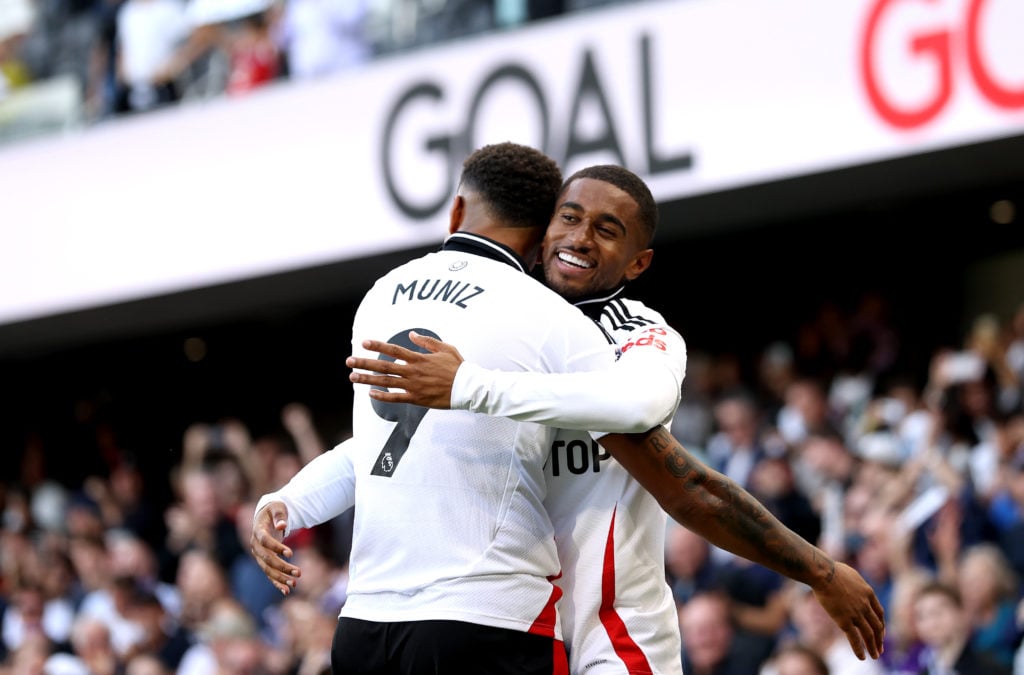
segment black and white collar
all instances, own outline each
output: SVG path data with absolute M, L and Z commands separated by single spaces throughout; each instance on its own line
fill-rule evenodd
M 448 237 L 443 244 L 441 250 L 446 251 L 454 251 L 468 253 L 507 263 L 522 272 L 527 273 L 527 266 L 521 257 L 509 247 L 480 235 L 463 232 L 455 232 Z
M 625 290 L 625 284 L 612 291 L 604 291 L 600 295 L 576 300 L 572 303 L 577 307 L 586 315 L 595 321 L 599 320 L 602 312 L 607 303 L 619 296 Z

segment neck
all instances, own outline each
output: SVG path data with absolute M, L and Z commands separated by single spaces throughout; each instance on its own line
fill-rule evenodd
M 464 222 L 458 231 L 479 235 L 508 247 L 523 259 L 528 266 L 535 262 L 535 258 L 539 241 L 537 228 L 523 227 L 510 227 L 501 223 L 488 218 L 483 218 L 475 220 Z
M 949 641 L 945 644 L 938 647 L 935 651 L 936 660 L 943 666 L 947 668 L 952 668 L 963 651 L 967 641 L 966 635 Z

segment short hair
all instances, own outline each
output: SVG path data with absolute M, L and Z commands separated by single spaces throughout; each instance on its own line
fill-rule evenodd
M 944 597 L 959 609 L 963 608 L 962 598 L 957 588 L 947 583 L 937 580 L 933 580 L 924 584 L 918 592 L 917 599 L 931 595 L 938 595 Z
M 577 179 L 588 178 L 608 183 L 620 189 L 628 194 L 638 206 L 640 224 L 646 235 L 646 244 L 650 245 L 656 232 L 659 216 L 657 204 L 650 190 L 644 181 L 632 171 L 617 165 L 595 165 L 579 170 L 566 179 L 559 194 L 563 192 Z
M 469 155 L 464 162 L 460 184 L 479 193 L 494 216 L 510 227 L 547 227 L 554 211 L 562 180 L 560 169 L 555 161 L 540 151 L 530 147 L 510 142 L 484 145 Z
M 1015 599 L 1019 586 L 1018 578 L 1004 551 L 999 545 L 989 541 L 983 541 L 969 546 L 961 552 L 960 565 L 969 559 L 979 559 L 988 565 L 995 591 L 1001 599 Z
M 829 669 L 827 663 L 822 656 L 808 646 L 795 642 L 784 644 L 776 650 L 773 659 L 776 660 L 783 656 L 790 654 L 798 655 L 804 657 L 810 664 L 815 672 L 819 675 L 829 675 Z

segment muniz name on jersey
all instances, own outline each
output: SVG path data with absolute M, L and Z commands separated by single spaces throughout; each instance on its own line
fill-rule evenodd
M 396 305 L 399 301 L 433 301 L 449 303 L 462 308 L 468 308 L 467 302 L 485 292 L 485 289 L 470 282 L 447 279 L 428 279 L 396 283 L 391 304 Z

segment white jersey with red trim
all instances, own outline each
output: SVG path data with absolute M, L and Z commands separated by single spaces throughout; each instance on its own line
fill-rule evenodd
M 355 517 L 348 596 L 341 616 L 381 622 L 447 619 L 561 637 L 554 606 L 560 591 L 550 581 L 560 572 L 551 524 L 541 502 L 545 495 L 544 465 L 553 442 L 554 428 L 460 411 L 431 410 L 400 404 L 383 404 L 370 399 L 365 386 L 354 387 L 353 434 L 359 441 L 348 456 L 355 478 Z M 413 348 L 407 337 L 409 329 L 455 343 L 465 358 L 488 367 L 513 371 L 560 372 L 606 368 L 615 361 L 615 350 L 590 319 L 525 273 L 518 258 L 490 240 L 456 232 L 443 249 L 398 267 L 376 282 L 357 310 L 353 326 L 353 355 L 375 357 L 361 346 L 362 339 L 387 339 Z
M 576 675 L 634 674 L 681 675 L 681 648 L 676 607 L 665 576 L 664 545 L 667 516 L 656 500 L 586 432 L 558 430 L 547 467 L 548 495 L 545 504 L 553 521 L 563 575 L 557 582 L 565 591 L 561 604 L 564 638 L 569 652 L 570 672 Z M 647 350 L 685 372 L 686 348 L 682 337 L 668 325 L 660 314 L 635 301 L 615 298 L 603 301 L 599 320 L 602 326 L 621 346 L 624 362 L 630 350 Z

